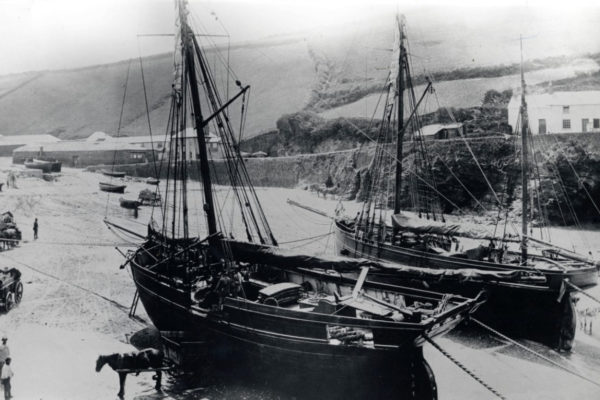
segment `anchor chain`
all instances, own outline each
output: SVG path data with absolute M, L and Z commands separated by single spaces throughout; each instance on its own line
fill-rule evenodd
M 475 380 L 498 398 L 506 400 L 504 396 L 485 382 L 472 371 L 470 370 L 459 361 L 446 351 L 442 348 L 429 337 L 426 334 L 423 338 L 447 358 Z

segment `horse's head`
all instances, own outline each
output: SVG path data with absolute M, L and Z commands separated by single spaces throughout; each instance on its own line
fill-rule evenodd
M 96 363 L 96 372 L 100 372 L 102 368 L 106 362 L 105 356 L 100 355 L 97 360 Z

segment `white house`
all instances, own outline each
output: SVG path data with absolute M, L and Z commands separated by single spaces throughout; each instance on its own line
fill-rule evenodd
M 533 134 L 577 133 L 588 132 L 600 132 L 600 91 L 581 91 L 577 92 L 559 92 L 527 95 L 526 97 L 530 129 Z M 508 105 L 508 112 L 509 124 L 513 127 L 513 131 L 519 130 L 519 117 L 521 101 L 521 96 L 518 94 L 513 96 Z

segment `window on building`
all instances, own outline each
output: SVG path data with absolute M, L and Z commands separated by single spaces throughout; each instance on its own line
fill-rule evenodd
M 564 114 L 568 114 L 570 111 L 570 106 L 563 106 L 563 112 Z
M 163 144 L 161 143 L 157 143 L 157 148 L 160 149 L 162 148 Z
M 570 129 L 571 127 L 571 121 L 569 119 L 565 119 L 562 121 L 562 125 L 563 129 Z
M 539 119 L 538 124 L 538 133 L 541 134 L 546 134 L 547 132 L 546 124 L 546 120 L 544 119 Z
M 135 160 L 142 160 L 144 155 L 142 154 L 144 153 L 131 153 L 131 158 Z
M 594 119 L 593 120 L 593 128 L 596 129 L 600 128 L 600 119 L 596 118 Z

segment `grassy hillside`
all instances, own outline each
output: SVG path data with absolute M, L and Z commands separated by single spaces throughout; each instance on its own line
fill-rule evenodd
M 413 57 L 412 69 L 418 84 L 425 73 L 432 73 L 437 81 L 437 95 L 441 106 L 458 107 L 480 106 L 484 94 L 491 89 L 502 91 L 518 85 L 515 62 L 519 59 L 519 34 L 524 27 L 540 34 L 525 41 L 525 57 L 531 72 L 526 76 L 530 85 L 572 78 L 578 74 L 588 73 L 594 81 L 600 46 L 593 38 L 600 36 L 600 25 L 594 23 L 599 12 L 592 10 L 579 19 L 577 30 L 555 25 L 553 15 L 539 15 L 529 10 L 498 9 L 462 10 L 439 8 L 434 9 L 408 9 L 406 15 L 410 52 Z M 387 13 L 331 29 L 270 38 L 250 43 L 238 43 L 231 47 L 230 66 L 237 75 L 229 75 L 230 96 L 235 93 L 235 79 L 252 86 L 245 132 L 247 138 L 277 129 L 276 121 L 283 115 L 304 111 L 318 112 L 324 118 L 348 117 L 370 118 L 389 70 L 395 26 L 394 13 Z M 118 125 L 128 61 L 73 70 L 34 72 L 0 76 L 0 135 L 52 133 L 63 138 L 84 137 L 99 129 L 114 134 Z M 157 133 L 164 132 L 168 112 L 172 73 L 172 55 L 166 54 L 145 58 L 143 62 L 153 131 Z M 148 134 L 139 61 L 132 61 L 124 108 L 122 132 L 129 135 Z M 213 50 L 208 51 L 207 56 L 225 98 L 227 76 L 223 61 L 227 56 L 224 48 L 219 55 Z M 240 106 L 238 101 L 229 109 L 233 127 L 239 126 Z M 434 112 L 439 105 L 433 98 L 424 112 Z
M 85 137 L 97 130 L 113 133 L 117 130 L 129 62 L 123 62 L 80 69 L 9 75 L 0 78 L 0 135 L 52 133 L 64 138 Z M 252 85 L 246 127 L 246 135 L 251 136 L 275 128 L 275 122 L 280 115 L 302 109 L 308 98 L 313 81 L 313 66 L 306 54 L 306 44 L 302 39 L 268 42 L 264 44 L 233 47 L 230 56 L 230 64 L 237 75 L 231 75 L 231 80 L 239 79 L 242 83 Z M 166 54 L 143 59 L 142 63 L 147 89 L 153 132 L 164 132 L 169 110 L 169 100 L 172 76 L 172 54 Z M 135 59 L 131 63 L 121 132 L 128 135 L 147 134 L 148 130 L 139 60 Z M 223 97 L 226 91 L 226 76 L 224 64 L 215 51 L 207 51 L 207 59 L 216 71 L 217 83 L 223 87 Z M 235 127 L 239 126 L 240 102 L 230 108 L 231 118 Z M 234 93 L 235 85 L 230 82 L 230 93 Z

